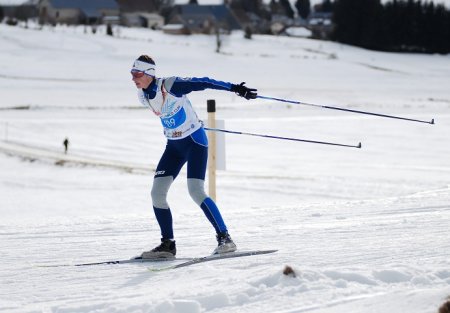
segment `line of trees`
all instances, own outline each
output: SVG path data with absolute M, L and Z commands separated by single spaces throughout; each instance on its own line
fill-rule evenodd
M 332 36 L 333 40 L 370 49 L 386 51 L 407 52 L 442 53 L 450 53 L 450 11 L 446 9 L 444 5 L 411 0 L 393 0 L 384 4 L 377 0 L 336 0 L 333 4 L 333 19 L 335 26 Z
M 296 0 L 295 5 L 296 8 L 299 16 L 304 19 L 307 19 L 311 12 L 311 7 L 310 0 Z

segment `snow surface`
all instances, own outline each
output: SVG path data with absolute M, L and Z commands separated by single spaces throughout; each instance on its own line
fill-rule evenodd
M 246 41 L 240 31 L 224 38 L 222 54 L 215 53 L 215 38 L 207 36 L 171 36 L 148 30 L 116 28 L 116 38 L 107 37 L 102 27 L 95 35 L 83 27 L 23 28 L 0 25 L 0 312 L 174 312 L 178 313 L 221 312 L 334 312 L 390 312 L 433 313 L 450 293 L 450 157 L 450 56 L 380 53 L 329 42 L 257 35 Z M 218 203 L 239 249 L 279 249 L 275 254 L 219 261 L 160 273 L 149 272 L 144 264 L 107 265 L 92 267 L 39 267 L 51 264 L 71 264 L 128 258 L 159 243 L 159 231 L 153 216 L 150 195 L 153 171 L 165 144 L 160 123 L 151 111 L 141 108 L 129 72 L 133 59 L 144 52 L 156 57 L 158 75 L 205 76 L 232 82 L 245 81 L 264 95 L 429 120 L 435 117 L 436 125 L 394 120 L 263 100 L 246 101 L 229 92 L 211 91 L 192 93 L 190 97 L 202 119 L 206 119 L 206 99 L 217 99 L 218 117 L 225 120 L 227 129 L 350 144 L 363 143 L 363 149 L 332 147 L 227 134 L 227 171 L 218 173 Z M 189 197 L 185 183 L 186 171 L 182 171 L 170 193 L 179 257 L 205 256 L 215 248 L 214 232 L 204 216 Z M 62 142 L 66 136 L 70 139 L 69 154 L 64 156 Z M 295 270 L 295 277 L 282 275 L 287 264 Z

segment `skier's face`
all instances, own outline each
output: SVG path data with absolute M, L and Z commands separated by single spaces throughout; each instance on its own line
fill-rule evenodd
M 151 83 L 153 81 L 153 77 L 150 76 L 142 72 L 133 71 L 131 72 L 132 76 L 132 79 L 135 84 L 137 88 L 144 89 L 148 87 Z

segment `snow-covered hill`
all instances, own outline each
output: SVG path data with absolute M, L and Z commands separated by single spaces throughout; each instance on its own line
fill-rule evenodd
M 206 36 L 170 36 L 143 29 L 115 29 L 116 38 L 106 37 L 102 28 L 95 35 L 82 27 L 60 27 L 41 30 L 0 25 L 0 270 L 0 311 L 9 312 L 322 312 L 394 312 L 433 313 L 450 293 L 450 240 L 447 234 L 450 226 L 450 95 L 450 56 L 380 53 L 329 42 L 256 35 L 253 40 L 245 40 L 240 32 L 224 38 L 222 54 L 215 53 L 215 38 Z M 150 195 L 153 171 L 165 144 L 159 120 L 151 112 L 140 107 L 129 72 L 133 60 L 143 52 L 156 58 L 158 75 L 206 76 L 235 83 L 245 81 L 263 95 L 429 120 L 435 117 L 436 125 L 393 120 L 263 100 L 246 101 L 229 92 L 209 91 L 193 93 L 190 97 L 201 118 L 206 119 L 206 99 L 217 99 L 219 118 L 224 119 L 227 129 L 317 140 L 363 145 L 362 149 L 342 148 L 226 134 L 227 171 L 218 173 L 218 204 L 240 249 L 279 249 L 275 254 L 213 262 L 154 274 L 143 264 L 45 268 L 37 265 L 79 263 L 128 258 L 159 243 L 159 231 L 153 216 Z M 179 257 L 205 256 L 215 248 L 215 235 L 201 212 L 189 197 L 183 171 L 170 192 Z M 282 275 L 286 264 L 295 269 L 296 277 Z M 65 137 L 70 139 L 69 153 L 64 155 L 62 143 Z

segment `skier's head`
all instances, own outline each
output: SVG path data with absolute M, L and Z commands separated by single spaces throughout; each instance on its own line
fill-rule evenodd
M 155 77 L 155 73 L 156 65 L 153 59 L 147 55 L 140 55 L 134 62 L 131 70 L 132 78 L 138 88 L 147 88 Z
M 149 76 L 155 77 L 156 64 L 152 58 L 150 56 L 146 55 L 140 55 L 134 62 L 132 67 L 131 72 L 141 72 Z

